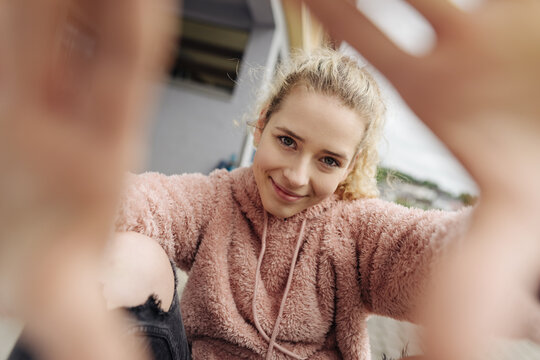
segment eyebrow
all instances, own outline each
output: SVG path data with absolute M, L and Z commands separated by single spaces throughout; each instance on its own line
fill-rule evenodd
M 305 142 L 304 138 L 303 138 L 296 134 L 292 131 L 286 128 L 280 127 L 276 127 L 276 129 L 277 129 L 284 132 L 289 135 L 303 142 Z
M 345 161 L 349 161 L 348 160 L 347 156 L 327 150 L 323 150 L 323 152 L 335 157 L 339 158 Z
M 304 138 L 301 137 L 292 131 L 286 128 L 282 127 L 277 127 L 275 128 L 281 131 L 282 131 L 290 136 L 295 138 L 303 142 L 305 142 Z M 348 159 L 349 158 L 345 155 L 328 150 L 324 149 L 323 152 L 335 157 L 337 157 L 343 160 L 347 161 Z

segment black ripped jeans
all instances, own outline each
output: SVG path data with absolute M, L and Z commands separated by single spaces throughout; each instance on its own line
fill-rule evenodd
M 125 309 L 129 315 L 126 331 L 131 334 L 145 338 L 144 342 L 149 354 L 151 354 L 154 360 L 191 360 L 191 354 L 181 316 L 178 293 L 176 292 L 177 282 L 176 272 L 174 272 L 175 278 L 175 290 L 173 300 L 168 312 L 162 311 L 160 305 L 155 296 L 150 296 L 145 304 L 130 308 Z M 39 360 L 39 356 L 33 353 L 29 347 L 24 343 L 24 331 L 7 360 Z

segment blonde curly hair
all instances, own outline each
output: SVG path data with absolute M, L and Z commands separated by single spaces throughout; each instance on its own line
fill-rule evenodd
M 357 61 L 343 54 L 328 48 L 320 48 L 311 52 L 299 51 L 292 54 L 290 61 L 280 65 L 268 90 L 256 109 L 257 113 L 267 123 L 273 114 L 278 111 L 286 96 L 298 85 L 302 85 L 313 91 L 338 98 L 348 107 L 357 113 L 366 123 L 365 133 L 357 149 L 358 158 L 354 167 L 348 176 L 337 188 L 335 193 L 342 199 L 350 200 L 362 198 L 373 198 L 379 195 L 376 179 L 377 167 L 379 160 L 377 145 L 381 135 L 384 123 L 385 108 L 378 85 L 366 68 L 359 65 Z

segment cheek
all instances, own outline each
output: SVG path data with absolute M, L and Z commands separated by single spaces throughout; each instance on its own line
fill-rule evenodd
M 313 189 L 316 195 L 321 198 L 330 196 L 334 193 L 341 181 L 342 175 L 340 172 L 335 174 L 327 174 L 319 176 L 317 180 L 313 184 Z
M 253 167 L 259 170 L 263 171 L 267 171 L 272 169 L 278 167 L 280 157 L 276 150 L 272 148 L 269 144 L 265 142 L 261 142 L 261 143 L 256 151 L 255 156 L 253 162 Z

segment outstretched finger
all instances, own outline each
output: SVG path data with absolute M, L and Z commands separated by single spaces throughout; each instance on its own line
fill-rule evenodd
M 159 71 L 160 57 L 165 50 L 165 43 L 172 32 L 167 25 L 171 23 L 172 13 L 167 13 L 165 7 L 159 4 L 166 4 L 166 1 L 124 0 L 111 1 L 107 0 L 99 0 L 101 8 L 100 15 L 96 20 L 99 26 L 97 30 L 98 51 L 96 55 L 96 66 L 99 71 L 103 71 L 107 76 L 113 74 L 118 81 L 115 85 L 128 87 L 140 80 L 147 80 L 150 73 Z
M 3 49 L 5 62 L 9 69 L 6 73 L 11 91 L 14 96 L 20 92 L 24 92 L 24 97 L 29 103 L 33 100 L 32 96 L 39 93 L 45 79 L 44 75 L 52 60 L 54 44 L 56 39 L 60 21 L 66 14 L 69 2 L 68 0 L 51 0 L 47 1 L 28 0 L 4 1 L 5 20 L 4 24 L 6 32 L 1 46 L 7 46 L 7 49 Z
M 395 44 L 363 14 L 357 9 L 355 5 L 345 0 L 335 0 L 331 1 L 323 0 L 303 0 L 309 7 L 317 18 L 322 22 L 333 37 L 337 40 L 344 40 L 359 51 L 367 60 L 387 76 L 391 81 L 401 72 L 406 68 L 413 66 L 416 59 L 402 50 Z

